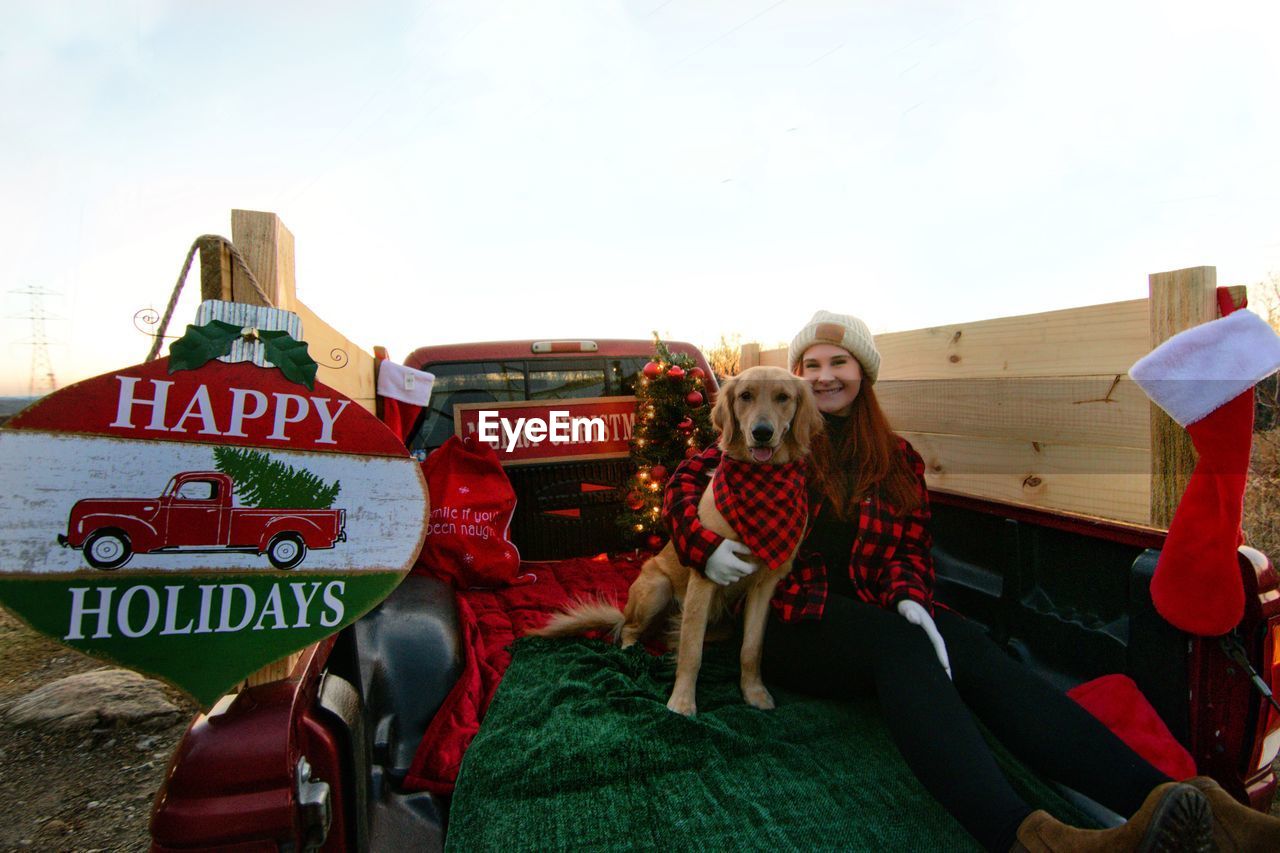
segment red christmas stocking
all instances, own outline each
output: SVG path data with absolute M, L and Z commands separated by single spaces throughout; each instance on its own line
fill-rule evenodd
M 1255 385 L 1280 368 L 1280 337 L 1260 318 L 1244 309 L 1173 336 L 1134 365 L 1129 374 L 1148 396 L 1187 430 L 1200 457 L 1170 525 L 1151 588 L 1153 602 L 1162 616 L 1179 629 L 1206 637 L 1230 632 L 1243 615 L 1244 593 L 1235 551 L 1243 540 L 1240 528 L 1245 484 L 1250 456 Z
M 422 410 L 428 406 L 435 377 L 433 374 L 396 364 L 387 359 L 379 359 L 377 373 L 377 393 L 383 402 L 383 421 L 403 441 L 407 443 L 409 434 Z

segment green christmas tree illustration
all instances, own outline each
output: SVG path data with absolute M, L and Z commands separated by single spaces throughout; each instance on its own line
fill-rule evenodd
M 215 464 L 218 470 L 232 478 L 241 503 L 248 507 L 292 509 L 326 509 L 331 507 L 340 491 L 340 480 L 329 484 L 306 469 L 298 469 L 270 457 L 267 453 L 246 448 L 218 447 L 214 449 Z

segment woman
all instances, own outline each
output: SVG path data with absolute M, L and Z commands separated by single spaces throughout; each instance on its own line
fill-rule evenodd
M 867 325 L 855 317 L 819 311 L 789 345 L 790 369 L 810 382 L 827 425 L 827 439 L 815 445 L 810 473 L 812 522 L 791 575 L 779 586 L 765 640 L 764 665 L 770 679 L 798 692 L 834 698 L 875 693 L 895 744 L 922 785 L 988 850 L 1208 850 L 1210 831 L 1221 849 L 1280 849 L 1280 822 L 1240 805 L 1206 776 L 1177 784 L 1149 764 L 1086 711 L 1003 652 L 980 627 L 947 610 L 933 608 L 930 516 L 923 461 L 910 444 L 891 431 L 872 391 L 881 361 Z M 666 492 L 664 513 L 680 558 L 719 584 L 728 584 L 756 570 L 743 546 L 706 531 L 697 520 L 697 503 L 720 457 L 714 446 L 679 466 Z M 1081 791 L 1116 812 L 1134 815 L 1125 825 L 1108 830 L 1077 830 L 1030 806 L 1010 787 L 974 720 L 983 722 L 1017 757 L 1039 773 Z

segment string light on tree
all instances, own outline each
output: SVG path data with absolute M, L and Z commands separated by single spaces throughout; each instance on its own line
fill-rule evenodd
M 706 402 L 706 373 L 696 365 L 692 356 L 681 353 L 673 354 L 655 333 L 655 355 L 642 369 L 636 384 L 636 421 L 631 443 L 631 454 L 637 470 L 630 482 L 622 487 L 623 511 L 618 522 L 631 534 L 636 545 L 653 549 L 660 548 L 666 538 L 661 526 L 661 504 L 666 481 L 678 465 L 714 441 L 715 435 L 710 423 L 710 410 Z

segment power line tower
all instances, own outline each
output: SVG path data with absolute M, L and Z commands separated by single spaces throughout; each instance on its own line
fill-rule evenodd
M 32 287 L 25 290 L 10 291 L 15 294 L 30 296 L 30 316 L 15 318 L 30 320 L 32 324 L 32 339 L 26 343 L 32 347 L 31 368 L 28 393 L 32 396 L 42 396 L 57 389 L 57 383 L 49 354 L 48 342 L 45 330 L 45 321 L 50 318 L 45 312 L 42 300 L 44 296 L 57 295 L 41 288 Z

